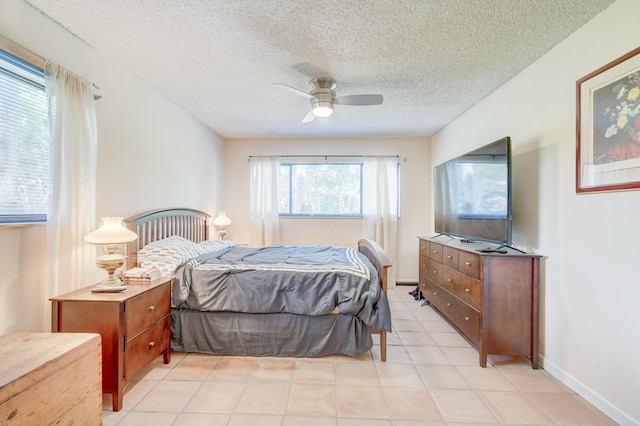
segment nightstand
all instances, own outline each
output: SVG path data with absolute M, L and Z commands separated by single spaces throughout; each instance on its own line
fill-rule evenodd
M 127 284 L 127 289 L 117 293 L 101 293 L 91 292 L 92 286 L 51 298 L 52 306 L 52 332 L 66 332 L 99 333 L 102 338 L 102 392 L 112 394 L 114 412 L 122 408 L 124 387 L 138 372 L 162 354 L 166 365 L 170 362 L 171 295 L 172 277 L 164 277 L 148 283 Z

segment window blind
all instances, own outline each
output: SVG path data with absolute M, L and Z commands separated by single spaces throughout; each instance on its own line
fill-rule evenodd
M 49 134 L 49 127 L 43 71 L 36 67 L 0 49 L 0 223 L 23 223 L 46 222 L 49 198 L 50 162 L 51 144 Z

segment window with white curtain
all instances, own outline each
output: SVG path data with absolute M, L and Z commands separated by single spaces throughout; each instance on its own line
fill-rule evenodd
M 283 159 L 280 165 L 278 180 L 278 211 L 280 216 L 311 217 L 363 217 L 363 195 L 367 185 L 363 182 L 364 164 L 363 156 L 355 158 L 347 158 L 343 161 L 331 158 L 325 161 L 311 161 L 303 158 L 298 160 Z M 396 213 L 398 205 L 396 192 L 392 203 Z
M 44 85 L 44 75 L 43 70 L 7 52 L 0 50 L 0 224 L 33 223 L 46 222 L 49 204 L 50 156 L 51 147 L 49 133 L 48 108 Z

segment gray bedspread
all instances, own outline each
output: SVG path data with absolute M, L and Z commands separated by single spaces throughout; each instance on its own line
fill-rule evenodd
M 334 354 L 341 354 L 355 357 L 372 348 L 372 338 L 368 327 L 357 317 L 350 315 L 335 315 L 311 316 L 282 313 L 264 314 L 252 314 L 221 312 L 207 312 L 172 308 L 171 335 L 171 347 L 173 351 L 245 356 L 319 357 Z
M 356 315 L 366 324 L 380 330 L 391 331 L 390 311 L 386 295 L 380 287 L 377 271 L 364 255 L 351 248 L 311 246 L 271 246 L 267 247 L 233 247 L 202 255 L 179 267 L 176 272 L 178 279 L 173 289 L 173 306 L 177 308 L 214 312 L 271 313 L 287 313 L 312 316 L 320 316 L 338 312 Z

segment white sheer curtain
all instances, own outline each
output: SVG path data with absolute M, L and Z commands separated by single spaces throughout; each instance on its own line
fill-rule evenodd
M 251 167 L 250 190 L 251 243 L 258 246 L 279 244 L 280 240 L 277 187 L 280 163 L 280 157 L 250 157 L 250 163 Z
M 363 205 L 365 236 L 375 240 L 384 250 L 395 266 L 397 243 L 398 197 L 398 158 L 386 156 L 364 157 L 363 180 Z M 389 287 L 395 287 L 395 272 L 397 268 L 392 267 L 389 272 L 388 281 Z
M 45 331 L 50 329 L 50 297 L 92 284 L 97 275 L 95 263 L 95 248 L 84 241 L 84 236 L 95 228 L 97 136 L 95 105 L 91 84 L 53 63 L 45 61 L 45 90 L 47 95 L 52 146 L 52 164 L 50 200 L 50 208 L 47 222 L 45 295 L 45 316 L 43 322 Z

